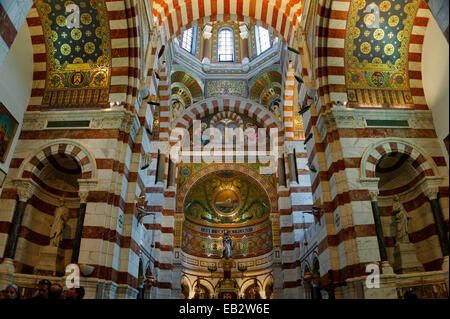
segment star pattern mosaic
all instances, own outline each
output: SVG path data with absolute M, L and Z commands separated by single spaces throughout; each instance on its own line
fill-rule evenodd
M 350 7 L 346 44 L 347 84 L 353 88 L 362 88 L 366 87 L 404 89 L 408 89 L 407 63 L 409 44 L 409 37 L 420 1 L 416 0 L 353 0 Z
M 49 69 L 47 73 L 46 91 L 42 105 L 66 106 L 87 105 L 94 105 L 107 103 L 108 97 L 111 60 L 109 29 L 109 25 L 106 8 L 104 1 L 92 0 L 36 0 L 35 4 L 41 18 L 46 44 Z M 78 9 L 74 12 L 70 5 L 74 5 Z M 87 90 L 75 92 L 71 89 L 83 89 Z

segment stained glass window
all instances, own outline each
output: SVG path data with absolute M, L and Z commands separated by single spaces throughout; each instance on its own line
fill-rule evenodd
M 257 42 L 257 55 L 259 55 L 264 52 L 271 47 L 270 40 L 269 31 L 263 27 L 259 26 L 255 26 L 255 30 Z
M 231 29 L 227 28 L 223 28 L 219 30 L 218 37 L 218 54 L 219 62 L 232 62 L 233 60 L 234 47 L 233 44 L 233 33 Z
M 189 28 L 183 32 L 182 42 L 181 47 L 187 51 L 191 53 L 192 53 L 193 49 L 193 28 Z

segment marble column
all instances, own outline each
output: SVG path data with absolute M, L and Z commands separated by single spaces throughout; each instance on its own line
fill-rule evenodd
M 382 262 L 388 260 L 387 255 L 386 248 L 382 226 L 378 206 L 377 195 L 378 197 L 378 191 L 369 191 L 371 202 L 372 209 L 374 220 L 375 225 L 378 244 L 379 248 L 380 258 Z
M 210 45 L 212 33 L 212 26 L 208 25 L 206 25 L 203 30 L 202 34 L 203 38 L 203 54 L 202 63 L 205 64 L 210 64 L 210 57 L 209 59 L 210 53 Z
M 33 193 L 33 184 L 29 181 L 21 181 L 16 181 L 18 198 L 13 215 L 11 224 L 6 244 L 3 256 L 3 261 L 0 265 L 0 289 L 5 289 L 9 284 L 13 283 L 15 268 L 13 263 L 17 245 L 18 238 L 23 218 L 27 204 Z
M 80 201 L 79 216 L 78 216 L 76 229 L 73 247 L 71 261 L 71 263 L 76 264 L 78 263 L 79 254 L 80 250 L 82 234 L 82 232 L 85 216 L 87 204 L 87 199 L 89 192 L 87 191 L 80 191 L 79 193 Z
M 437 186 L 435 187 L 429 185 L 425 185 L 424 192 L 425 195 L 428 199 L 430 203 L 431 208 L 436 227 L 442 254 L 444 259 L 444 263 L 443 267 L 448 269 L 449 249 L 449 241 L 445 230 L 444 221 L 438 197 L 439 190 Z
M 23 185 L 17 188 L 18 196 L 18 200 L 16 204 L 11 224 L 9 231 L 8 237 L 3 256 L 4 259 L 14 259 L 19 234 L 23 218 L 28 201 L 32 195 L 32 188 L 27 185 Z
M 245 64 L 249 62 L 249 57 L 248 42 L 249 34 L 247 26 L 244 24 L 239 27 L 240 29 L 240 34 L 241 46 L 242 48 L 241 53 L 242 63 Z

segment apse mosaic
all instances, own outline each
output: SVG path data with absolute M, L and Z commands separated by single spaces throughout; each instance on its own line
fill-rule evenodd
M 277 211 L 277 205 L 276 182 L 273 174 L 264 175 L 259 172 L 260 168 L 269 164 L 253 163 L 220 163 L 207 165 L 200 163 L 180 163 L 179 168 L 178 180 L 177 209 L 178 212 L 182 212 L 184 209 L 185 198 L 188 192 L 192 187 L 195 184 L 202 178 L 212 173 L 225 170 L 226 171 L 231 170 L 235 171 L 236 174 L 239 173 L 247 175 L 257 181 L 269 196 L 269 198 L 273 212 Z
M 346 36 L 346 79 L 348 91 L 349 102 L 358 102 L 363 104 L 380 105 L 393 105 L 412 104 L 412 99 L 409 88 L 408 63 L 409 39 L 420 0 L 353 0 L 350 5 Z
M 195 222 L 209 225 L 212 224 L 235 226 L 241 224 L 251 225 L 260 222 L 269 217 L 271 210 L 271 205 L 264 189 L 248 177 L 240 173 L 232 171 L 219 171 L 206 176 L 196 183 L 189 191 L 186 197 L 183 210 L 186 218 Z
M 46 44 L 48 59 L 48 68 L 46 86 L 43 102 L 43 106 L 75 106 L 104 104 L 108 102 L 111 59 L 108 17 L 104 1 L 90 0 L 75 0 L 71 1 L 55 0 L 36 0 L 36 6 L 41 18 Z M 66 13 L 67 6 L 75 4 L 79 10 L 79 25 L 70 25 L 78 20 L 71 15 L 74 11 Z

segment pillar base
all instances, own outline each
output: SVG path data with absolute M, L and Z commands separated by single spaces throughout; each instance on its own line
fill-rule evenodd
M 418 261 L 416 251 L 413 243 L 396 243 L 394 251 L 394 256 L 395 260 L 394 267 L 395 272 L 401 274 L 417 272 L 423 272 L 424 268 L 422 264 Z
M 448 290 L 450 289 L 449 282 L 449 256 L 445 256 L 443 260 L 442 269 L 444 271 L 445 275 L 445 279 L 447 287 L 447 291 Z
M 7 286 L 13 283 L 15 270 L 14 264 L 12 259 L 6 257 L 0 265 L 0 290 L 6 289 Z
M 446 272 L 450 271 L 449 270 L 449 256 L 445 256 L 443 259 L 442 270 Z
M 389 263 L 388 261 L 382 261 L 382 273 L 385 274 L 389 275 L 390 274 L 394 274 L 394 270 L 393 269 Z
M 41 249 L 39 257 L 39 262 L 36 268 L 36 273 L 46 275 L 60 276 L 65 274 L 64 263 L 64 254 L 63 250 L 58 247 L 45 246 Z

